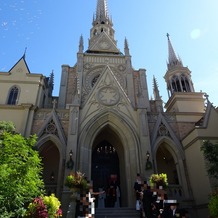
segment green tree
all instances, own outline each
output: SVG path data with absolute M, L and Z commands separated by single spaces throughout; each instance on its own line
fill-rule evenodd
M 14 122 L 8 121 L 0 121 L 0 134 L 4 131 L 13 133 L 14 131 L 15 133 L 15 127 L 13 123 Z
M 218 179 L 218 143 L 216 143 L 214 144 L 207 140 L 205 141 L 204 141 L 202 146 L 201 149 L 203 151 L 205 158 L 208 162 L 207 163 L 207 168 L 209 175 L 211 175 L 213 177 Z
M 218 179 L 218 143 L 214 143 L 214 144 L 207 140 L 205 141 L 204 141 L 202 146 L 201 149 L 203 151 L 205 158 L 208 162 L 207 163 L 207 168 L 209 175 L 210 175 L 215 178 Z M 214 190 L 209 197 L 209 202 L 208 206 L 211 217 L 216 218 L 218 217 L 218 188 L 215 188 Z
M 10 123 L 0 121 L 0 126 L 0 218 L 21 217 L 24 215 L 26 206 L 33 198 L 42 194 L 44 189 L 44 184 L 41 175 L 42 169 L 41 160 L 38 154 L 38 152 L 33 149 L 36 142 L 36 136 L 31 136 L 28 138 L 26 138 L 21 135 L 14 132 L 14 126 Z

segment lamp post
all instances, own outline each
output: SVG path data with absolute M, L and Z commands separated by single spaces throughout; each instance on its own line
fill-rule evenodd
M 147 160 L 146 161 L 145 170 L 149 170 L 152 169 L 152 164 L 150 160 L 150 154 L 148 150 L 146 153 Z
M 67 162 L 67 168 L 71 170 L 73 170 L 74 166 L 73 156 L 73 152 L 74 151 L 70 150 L 69 155 L 69 160 Z

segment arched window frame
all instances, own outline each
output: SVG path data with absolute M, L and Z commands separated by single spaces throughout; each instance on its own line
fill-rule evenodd
M 16 85 L 15 85 L 11 87 L 8 93 L 7 104 L 10 105 L 17 105 L 20 93 L 20 87 Z
M 183 73 L 181 76 L 181 81 L 183 92 L 190 92 L 191 91 L 188 78 L 187 79 L 187 75 L 186 77 Z
M 175 92 L 181 92 L 181 89 L 179 80 L 178 76 L 173 76 L 172 80 L 171 78 L 172 90 L 173 88 L 172 93 Z

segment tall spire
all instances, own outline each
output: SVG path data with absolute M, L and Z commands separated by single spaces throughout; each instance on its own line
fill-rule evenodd
M 168 32 L 167 34 L 168 42 L 168 51 L 169 55 L 168 60 L 168 69 L 169 71 L 172 67 L 177 66 L 183 66 L 181 59 L 177 57 L 174 50 L 171 42 L 169 36 L 170 36 Z
M 155 77 L 154 75 L 153 78 L 153 89 L 154 99 L 157 100 L 161 100 L 161 97 L 159 93 L 159 90 L 156 78 Z
M 79 46 L 79 52 L 81 52 L 82 54 L 84 47 L 83 38 L 82 34 L 80 37 Z
M 107 0 L 97 0 L 96 14 L 93 18 L 92 27 L 90 33 L 89 47 L 89 51 L 99 50 L 103 50 L 104 52 L 110 48 L 115 48 L 117 46 L 117 42 L 114 38 L 115 30 L 114 32 L 112 21 L 109 17 L 108 13 Z M 112 52 L 119 52 L 117 48 Z M 100 43 L 99 46 L 96 46 L 97 41 Z
M 124 45 L 124 49 L 125 55 L 130 55 L 129 50 L 128 42 L 126 38 L 125 37 Z
M 107 1 L 108 0 L 98 0 L 97 4 L 96 15 L 96 21 L 100 23 L 107 23 L 108 19 Z

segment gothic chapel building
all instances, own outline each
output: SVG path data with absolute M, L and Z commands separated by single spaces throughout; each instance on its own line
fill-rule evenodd
M 121 52 L 117 46 L 112 20 L 108 17 L 107 0 L 98 0 L 96 14 L 92 23 L 88 48 L 84 49 L 82 37 L 80 38 L 76 64 L 72 67 L 67 65 L 62 65 L 59 97 L 52 96 L 54 76 L 52 72 L 49 79 L 42 74 L 35 74 L 30 72 L 24 56 L 7 72 L 0 72 L 0 120 L 9 120 L 15 123 L 17 131 L 27 137 L 32 134 L 37 134 L 38 140 L 36 145 L 44 164 L 43 178 L 48 192 L 54 192 L 62 201 L 63 210 L 66 211 L 69 203 L 69 190 L 64 185 L 65 178 L 70 172 L 80 170 L 93 182 L 94 188 L 107 187 L 109 181 L 112 177 L 116 179 L 120 187 L 122 207 L 134 207 L 135 201 L 133 186 L 137 173 L 140 173 L 143 179 L 148 179 L 152 173 L 166 173 L 168 177 L 168 198 L 178 200 L 182 206 L 188 209 L 192 217 L 207 218 L 207 210 L 208 196 L 214 184 L 207 174 L 204 157 L 200 148 L 204 140 L 208 139 L 214 142 L 218 140 L 218 111 L 210 102 L 203 92 L 195 92 L 194 83 L 191 79 L 191 72 L 188 67 L 184 67 L 182 61 L 176 56 L 169 37 L 167 38 L 169 51 L 167 70 L 164 76 L 169 97 L 167 103 L 163 106 L 156 79 L 153 79 L 153 98 L 149 99 L 148 89 L 145 69 L 135 70 L 132 65 L 128 42 L 124 39 L 124 52 Z

